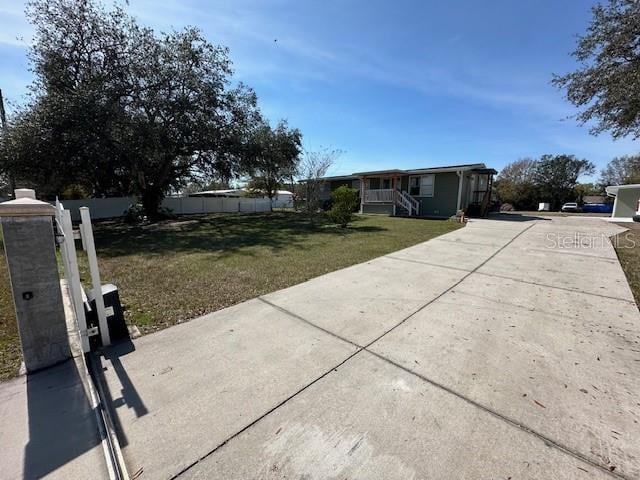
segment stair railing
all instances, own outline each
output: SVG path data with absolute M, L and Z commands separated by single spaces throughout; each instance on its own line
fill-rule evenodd
M 417 216 L 419 209 L 419 202 L 405 192 L 397 190 L 395 190 L 394 200 L 396 204 L 404 208 L 408 213 L 410 217 L 415 213 Z

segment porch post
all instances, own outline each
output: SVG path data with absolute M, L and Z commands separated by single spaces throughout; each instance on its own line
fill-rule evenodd
M 461 210 L 462 191 L 463 185 L 463 177 L 464 179 L 463 171 L 459 170 L 456 172 L 459 177 L 458 193 L 457 200 L 457 206 L 456 213 Z
M 359 213 L 362 214 L 363 212 L 364 199 L 365 189 L 365 177 L 363 176 L 361 177 L 360 178 L 360 209 Z

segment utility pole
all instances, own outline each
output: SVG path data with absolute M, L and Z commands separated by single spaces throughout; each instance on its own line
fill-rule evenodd
M 3 133 L 6 132 L 7 127 L 6 122 L 6 116 L 5 112 L 4 103 L 2 92 L 2 89 L 0 89 L 0 120 L 1 124 L 0 126 L 2 129 Z
M 5 135 L 8 129 L 4 104 L 4 101 L 2 93 L 2 89 L 0 89 L 0 121 L 1 123 L 0 127 L 2 130 L 2 134 Z M 9 188 L 10 195 L 14 194 L 16 187 L 15 180 L 12 173 L 8 173 L 7 176 L 8 176 Z

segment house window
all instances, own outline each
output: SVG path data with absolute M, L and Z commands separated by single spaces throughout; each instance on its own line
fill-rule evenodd
M 409 194 L 412 196 L 419 196 L 420 194 L 420 177 L 410 177 L 409 180 Z
M 434 175 L 427 175 L 423 176 L 414 176 L 409 178 L 409 194 L 413 196 L 433 197 L 434 191 Z
M 434 175 L 428 175 L 420 177 L 420 196 L 433 197 L 434 191 Z
M 389 178 L 383 178 L 382 181 L 382 188 L 385 189 L 391 189 L 391 179 Z

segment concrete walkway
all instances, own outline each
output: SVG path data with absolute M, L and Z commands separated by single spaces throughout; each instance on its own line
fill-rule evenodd
M 422 244 L 279 291 L 114 348 L 102 363 L 130 473 L 142 472 L 140 478 L 339 479 L 591 479 L 640 478 L 640 315 L 608 237 L 623 230 L 597 218 L 557 218 L 520 221 L 472 220 L 467 227 Z

